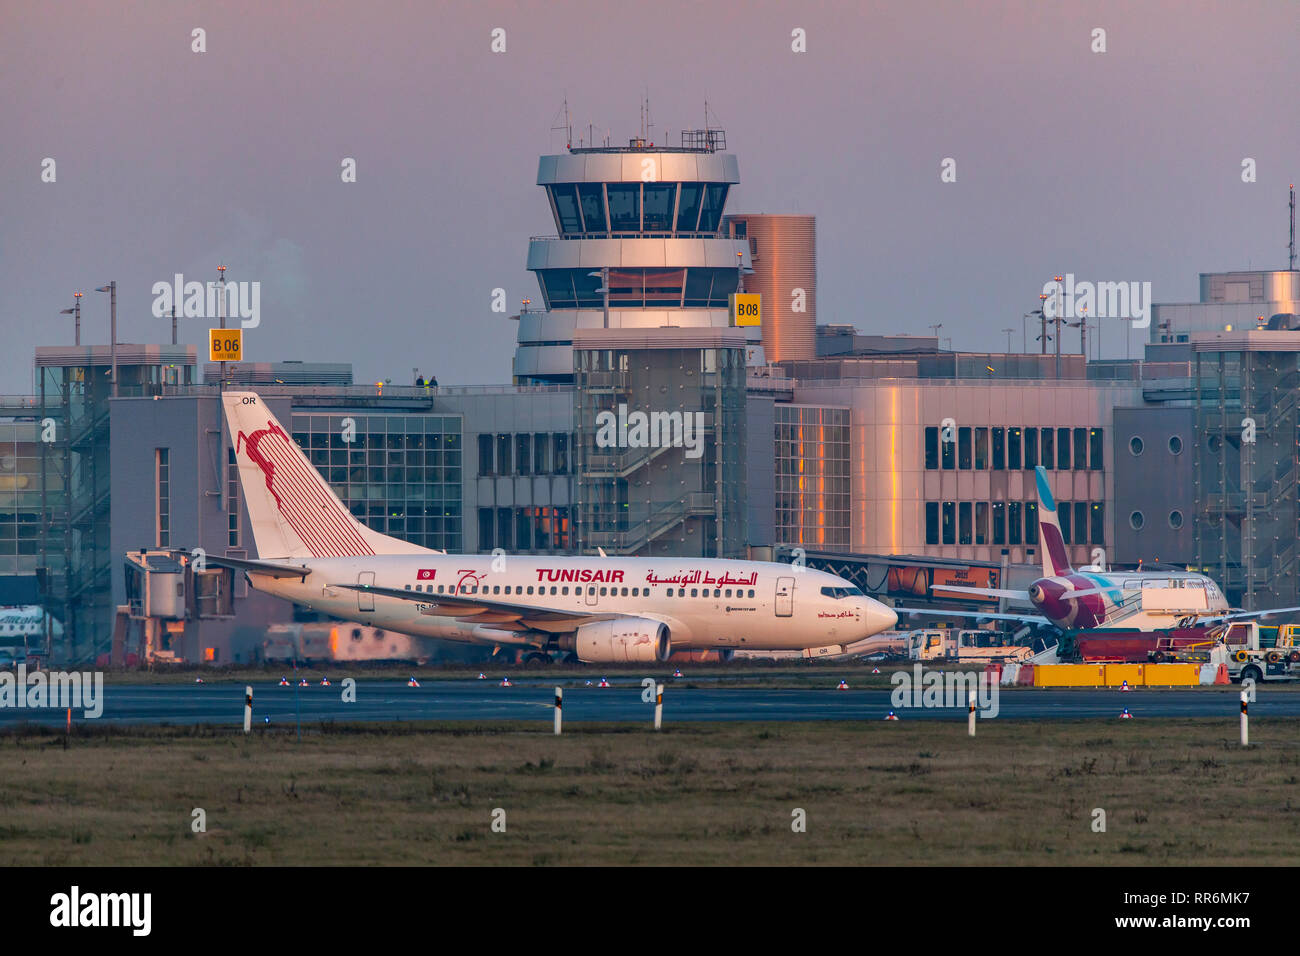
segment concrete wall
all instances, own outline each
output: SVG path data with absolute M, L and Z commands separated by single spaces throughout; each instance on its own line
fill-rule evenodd
M 1115 535 L 1111 561 L 1126 564 L 1142 561 L 1181 564 L 1196 563 L 1193 524 L 1195 516 L 1194 477 L 1195 410 L 1188 407 L 1116 409 L 1112 440 L 1115 463 L 1115 500 L 1122 506 L 1114 516 Z M 1141 530 L 1134 528 L 1133 514 L 1141 514 Z

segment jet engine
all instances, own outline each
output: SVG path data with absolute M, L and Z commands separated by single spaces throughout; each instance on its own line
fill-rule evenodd
M 581 661 L 592 663 L 647 663 L 668 661 L 670 651 L 669 629 L 663 623 L 638 617 L 626 616 L 581 625 L 572 635 L 565 635 L 559 642 L 561 649 L 573 651 Z

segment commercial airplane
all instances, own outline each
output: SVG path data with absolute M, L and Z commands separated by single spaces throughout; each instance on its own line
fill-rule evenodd
M 46 625 L 44 609 L 38 605 L 0 607 L 0 645 L 21 644 L 23 638 L 44 638 Z M 51 630 L 56 637 L 62 633 L 62 625 L 55 619 L 51 618 Z
M 377 533 L 355 519 L 254 392 L 227 392 L 222 398 L 259 560 L 205 557 L 206 562 L 243 571 L 254 588 L 335 616 L 412 635 L 526 649 L 532 659 L 550 659 L 551 652 L 564 652 L 586 662 L 663 662 L 676 650 L 759 648 L 803 650 L 849 644 L 895 626 L 897 615 L 843 579 L 824 572 L 776 563 L 690 558 L 508 556 L 445 554 Z
M 1096 567 L 1073 569 L 1069 562 L 1056 507 L 1044 467 L 1036 467 L 1039 539 L 1044 576 L 1034 581 L 1027 590 L 971 588 L 945 585 L 938 590 L 1031 602 L 1041 614 L 1026 614 L 897 609 L 901 612 L 1016 620 L 1028 623 L 1051 624 L 1064 631 L 1116 629 L 1146 631 L 1217 624 L 1237 619 L 1299 611 L 1300 607 L 1270 609 L 1251 612 L 1233 612 L 1217 584 L 1205 574 L 1185 571 L 1107 571 Z

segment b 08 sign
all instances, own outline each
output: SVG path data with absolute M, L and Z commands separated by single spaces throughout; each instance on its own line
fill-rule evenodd
M 210 362 L 235 362 L 242 361 L 242 328 L 233 329 L 209 329 Z
M 730 296 L 731 325 L 736 326 L 759 326 L 761 322 L 761 295 L 757 293 L 735 293 Z

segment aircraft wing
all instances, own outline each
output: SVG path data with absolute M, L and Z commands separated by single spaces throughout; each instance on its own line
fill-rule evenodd
M 309 567 L 258 560 L 240 559 L 205 554 L 201 557 L 204 563 L 219 567 L 227 567 L 249 573 L 260 574 L 275 578 L 290 577 L 304 578 L 312 572 Z M 192 552 L 182 551 L 177 552 L 194 560 L 198 560 Z
M 962 617 L 993 620 L 1010 620 L 1036 624 L 1052 624 L 1050 620 L 1041 615 L 1027 614 L 999 613 L 984 611 L 967 611 L 947 609 L 928 609 L 899 607 L 897 606 L 892 609 L 899 614 L 913 614 L 946 617 Z
M 1223 615 L 1218 615 L 1210 618 L 1206 618 L 1207 621 L 1226 621 L 1237 620 L 1254 617 L 1261 617 L 1287 613 L 1296 613 L 1300 612 L 1300 607 L 1289 607 L 1287 608 L 1274 608 L 1251 612 L 1241 612 Z
M 980 588 L 957 586 L 933 585 L 931 589 L 932 593 L 942 592 L 949 593 L 978 595 L 979 596 L 1005 598 L 1024 601 L 1030 601 L 1028 590 Z
M 534 629 L 552 632 L 564 632 L 586 623 L 622 616 L 614 613 L 577 611 L 570 609 L 547 608 L 525 605 L 474 595 L 431 594 L 403 589 L 341 583 L 326 585 L 332 588 L 340 588 L 427 605 L 428 609 L 421 612 L 433 616 L 453 617 L 463 622 L 488 624 L 506 630 L 521 630 Z

